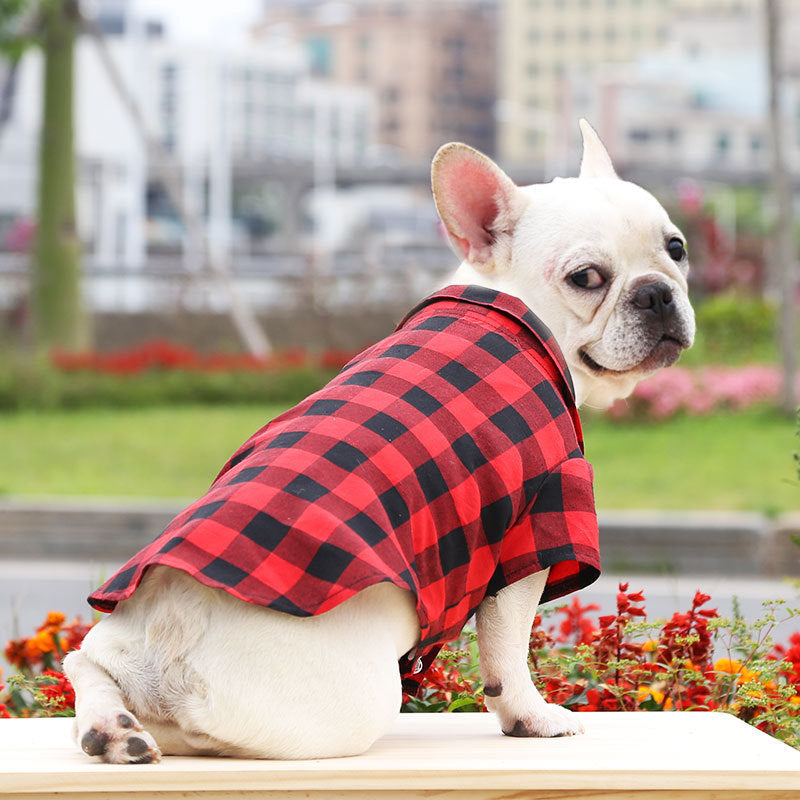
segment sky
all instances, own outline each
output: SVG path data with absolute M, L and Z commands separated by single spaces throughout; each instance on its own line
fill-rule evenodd
M 222 38 L 226 39 L 233 38 L 250 23 L 258 19 L 261 3 L 257 0 L 135 0 L 136 8 L 154 18 L 163 19 L 167 26 L 170 37 L 184 41 L 209 41 Z

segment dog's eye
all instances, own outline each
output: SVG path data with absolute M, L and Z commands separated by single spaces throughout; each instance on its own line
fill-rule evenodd
M 583 289 L 597 289 L 603 286 L 606 282 L 606 278 L 594 267 L 587 267 L 571 274 L 569 278 L 574 285 Z
M 682 261 L 686 256 L 686 249 L 683 242 L 677 238 L 671 238 L 667 246 L 667 249 L 672 260 L 676 262 Z

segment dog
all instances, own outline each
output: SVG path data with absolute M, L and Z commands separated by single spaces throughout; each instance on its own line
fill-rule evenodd
M 94 607 L 110 612 L 65 659 L 65 670 L 76 691 L 76 738 L 83 751 L 111 763 L 154 763 L 164 754 L 299 759 L 354 755 L 366 751 L 389 728 L 401 704 L 401 687 L 414 691 L 440 648 L 475 611 L 481 674 L 487 704 L 507 736 L 555 737 L 582 733 L 579 715 L 546 702 L 536 690 L 527 665 L 528 638 L 539 602 L 585 586 L 600 574 L 591 469 L 583 457 L 578 404 L 603 407 L 631 392 L 639 380 L 674 362 L 694 338 L 694 316 L 688 297 L 686 240 L 653 195 L 617 176 L 608 153 L 592 128 L 582 119 L 583 154 L 579 176 L 520 188 L 490 159 L 462 143 L 441 147 L 432 163 L 433 197 L 450 241 L 462 262 L 449 282 L 411 312 L 395 333 L 355 358 L 329 385 L 254 434 L 227 463 L 207 494 L 187 509 L 154 541 L 89 598 Z

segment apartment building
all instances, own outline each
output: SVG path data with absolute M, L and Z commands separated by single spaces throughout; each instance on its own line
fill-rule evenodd
M 457 138 L 491 154 L 495 152 L 496 38 L 495 0 L 358 0 L 349 3 L 287 2 L 266 2 L 259 36 L 265 37 L 277 31 L 294 36 L 308 51 L 313 73 L 339 84 L 366 87 L 373 93 L 376 105 L 376 136 L 386 156 L 426 161 L 440 144 Z
M 576 71 L 567 74 L 564 89 L 565 103 L 575 114 L 598 120 L 598 127 L 616 163 L 622 168 L 662 167 L 691 174 L 706 173 L 748 180 L 767 173 L 770 167 L 768 124 L 768 85 L 764 5 L 758 0 L 675 0 L 674 9 L 676 22 L 663 49 L 642 55 L 625 69 L 609 64 L 596 69 L 588 81 Z M 789 167 L 800 170 L 800 53 L 791 44 L 800 38 L 800 3 L 782 3 L 782 56 L 784 119 L 784 139 Z
M 499 20 L 499 100 L 497 108 L 498 154 L 506 166 L 518 165 L 539 170 L 550 177 L 563 169 L 570 152 L 570 141 L 563 127 L 565 120 L 575 118 L 564 90 L 567 81 L 589 80 L 600 65 L 631 63 L 641 55 L 661 48 L 668 37 L 674 0 L 501 0 Z M 591 121 L 599 128 L 604 128 L 604 119 L 595 117 Z

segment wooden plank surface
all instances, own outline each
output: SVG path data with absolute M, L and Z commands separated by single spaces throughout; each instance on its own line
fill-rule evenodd
M 583 716 L 586 735 L 559 739 L 518 739 L 501 736 L 492 714 L 401 714 L 390 732 L 365 755 L 349 758 L 308 761 L 273 761 L 169 757 L 154 765 L 108 765 L 80 754 L 71 739 L 71 719 L 0 720 L 0 798 L 58 793 L 71 799 L 112 797 L 123 798 L 144 792 L 153 797 L 182 796 L 216 800 L 252 796 L 273 798 L 383 798 L 387 800 L 454 795 L 464 799 L 521 797 L 628 798 L 647 790 L 649 800 L 666 800 L 677 797 L 722 797 L 728 800 L 800 798 L 800 753 L 725 713 L 596 713 Z

